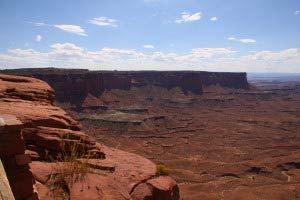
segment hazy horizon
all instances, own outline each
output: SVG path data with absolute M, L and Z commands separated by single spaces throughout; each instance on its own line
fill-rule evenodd
M 86 68 L 92 70 L 144 70 L 175 71 L 180 70 L 267 73 L 300 73 L 300 2 L 296 0 L 279 0 L 275 2 L 270 0 L 248 0 L 244 1 L 232 0 L 227 1 L 213 0 L 204 0 L 200 1 L 192 0 L 133 0 L 129 3 L 121 0 L 102 1 L 60 1 L 52 0 L 41 1 L 31 0 L 27 1 L 5 0 L 0 2 L 0 24 L 2 28 L 0 35 L 0 69 L 53 67 L 74 68 Z

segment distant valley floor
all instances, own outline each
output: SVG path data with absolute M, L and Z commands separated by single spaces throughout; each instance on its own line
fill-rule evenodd
M 163 163 L 171 168 L 173 177 L 177 180 L 180 186 L 182 199 L 210 199 L 300 199 L 300 86 L 294 83 L 281 85 L 266 84 L 255 79 L 250 90 L 224 88 L 217 86 L 204 87 L 204 95 L 192 95 L 186 96 L 175 88 L 170 90 L 152 87 L 134 88 L 128 91 L 112 90 L 102 96 L 107 104 L 106 108 L 87 109 L 79 111 L 67 110 L 70 114 L 83 123 L 85 131 L 106 145 L 136 153 L 148 158 L 157 163 Z

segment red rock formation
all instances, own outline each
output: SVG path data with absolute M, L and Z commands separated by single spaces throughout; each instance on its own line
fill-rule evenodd
M 114 149 L 109 148 L 96 142 L 81 131 L 81 126 L 61 109 L 57 107 L 53 106 L 54 94 L 53 90 L 44 82 L 36 79 L 4 75 L 0 75 L 0 145 L 1 149 L 0 153 L 0 157 L 3 162 L 14 194 L 17 199 L 24 199 L 28 198 L 37 199 L 33 190 L 34 182 L 40 199 L 56 199 L 58 194 L 65 195 L 71 199 L 130 199 L 137 195 L 135 189 L 140 185 L 147 183 L 150 189 L 150 194 L 138 194 L 138 199 L 160 199 L 179 199 L 179 194 L 178 187 L 173 179 L 166 177 L 163 178 L 155 177 L 155 164 L 148 160 L 137 155 Z M 76 153 L 80 153 L 82 158 L 75 159 L 74 164 L 85 164 L 84 172 L 75 175 L 80 175 L 80 179 L 69 176 L 67 172 L 62 173 L 58 168 L 62 166 L 70 166 L 69 162 L 65 163 L 61 159 L 62 152 L 71 155 L 73 151 L 71 148 L 76 143 Z M 28 154 L 33 161 L 30 165 L 30 170 L 27 166 L 30 161 Z M 63 179 L 57 184 L 57 177 L 63 177 Z M 83 158 L 88 156 L 88 160 Z M 35 181 L 32 176 L 33 173 Z
M 203 94 L 202 85 L 206 86 L 211 85 L 219 85 L 225 87 L 247 89 L 249 86 L 247 80 L 246 73 L 205 72 L 195 71 L 142 71 L 138 72 L 130 71 L 105 71 L 72 70 L 62 69 L 57 69 L 32 69 L 10 70 L 1 70 L 2 73 L 31 76 L 46 81 L 56 92 L 56 100 L 61 103 L 65 102 L 77 107 L 92 107 L 103 106 L 103 101 L 99 100 L 99 98 L 104 91 L 115 89 L 128 90 L 133 87 L 156 86 L 163 88 L 170 89 L 178 87 L 186 94 L 190 92 L 197 95 Z
M 170 72 L 148 71 L 146 72 L 120 72 L 119 74 L 124 76 L 127 75 L 131 77 L 131 80 L 134 86 L 144 86 L 151 85 L 158 86 L 160 87 L 169 89 L 177 87 L 181 88 L 184 93 L 192 92 L 199 95 L 202 94 L 202 85 L 201 80 L 198 74 L 197 73 L 189 72 Z
M 14 195 L 15 199 L 38 199 L 37 193 L 35 193 L 33 188 L 34 180 L 33 176 L 28 167 L 28 165 L 31 161 L 30 157 L 25 153 L 25 143 L 23 137 L 22 139 L 21 130 L 24 124 L 15 117 L 15 116 L 7 114 L 3 114 L 1 111 L 0 118 L 0 159 L 2 160 L 8 179 L 10 183 L 11 189 Z
M 175 181 L 170 178 L 171 177 L 163 176 L 159 176 L 161 177 L 154 178 L 145 182 L 141 184 L 136 187 L 132 194 L 133 199 L 138 200 L 142 199 L 153 200 L 166 200 L 179 199 L 179 196 L 177 196 L 179 193 L 179 189 Z
M 199 72 L 200 76 L 200 78 L 202 81 L 203 85 L 207 86 L 210 85 L 218 85 L 226 87 L 244 89 L 248 89 L 249 87 L 249 85 L 247 79 L 247 74 L 245 73 L 238 73 L 218 72 Z

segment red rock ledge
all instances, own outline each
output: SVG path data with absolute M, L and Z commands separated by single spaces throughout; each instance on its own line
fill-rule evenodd
M 16 199 L 56 199 L 58 194 L 62 196 L 66 199 L 87 199 L 91 200 L 96 199 L 104 199 L 108 200 L 115 199 L 121 199 L 174 200 L 179 199 L 179 190 L 175 181 L 171 178 L 167 176 L 155 177 L 155 172 L 156 168 L 154 163 L 138 155 L 110 148 L 97 142 L 82 132 L 80 124 L 74 120 L 61 109 L 53 105 L 54 97 L 54 92 L 50 86 L 44 82 L 33 78 L 5 75 L 0 75 L 0 157 L 3 162 L 13 192 Z M 58 176 L 57 166 L 61 166 L 62 163 L 57 161 L 63 149 L 62 144 L 64 144 L 64 152 L 71 153 L 66 147 L 76 144 L 78 152 L 84 155 L 89 155 L 89 161 L 77 159 L 78 162 L 84 162 L 88 169 L 81 175 L 80 179 L 76 179 L 65 176 L 62 184 L 53 184 L 54 178 Z

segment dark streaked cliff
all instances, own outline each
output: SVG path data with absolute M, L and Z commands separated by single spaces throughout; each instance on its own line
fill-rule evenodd
M 88 95 L 92 95 L 94 99 L 101 96 L 104 91 L 108 91 L 113 89 L 128 90 L 134 87 L 154 86 L 164 88 L 169 90 L 173 88 L 180 88 L 184 94 L 192 93 L 200 96 L 203 92 L 203 86 L 216 85 L 233 88 L 246 89 L 249 87 L 246 73 L 213 72 L 191 71 L 90 71 L 82 69 L 63 69 L 49 68 L 47 69 L 26 69 L 6 70 L 2 70 L 1 73 L 34 77 L 45 81 L 56 91 L 56 100 L 60 102 L 65 102 L 81 107 Z

